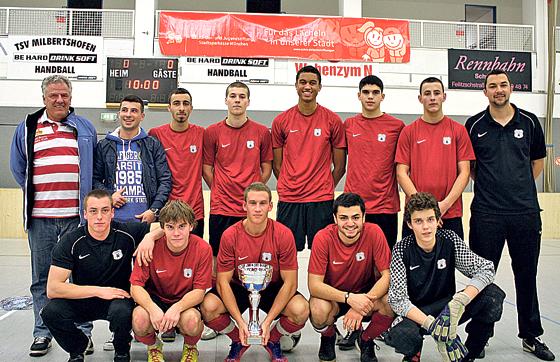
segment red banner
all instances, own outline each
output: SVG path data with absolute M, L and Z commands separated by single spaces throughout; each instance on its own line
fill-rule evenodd
M 263 57 L 342 60 L 400 63 L 410 61 L 409 22 L 404 20 L 373 19 L 369 18 L 314 17 L 271 15 L 178 12 L 160 12 L 159 41 L 161 53 L 165 55 L 183 56 L 232 57 Z

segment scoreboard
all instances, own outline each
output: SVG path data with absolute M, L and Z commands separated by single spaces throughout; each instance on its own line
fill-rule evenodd
M 106 95 L 106 103 L 120 103 L 121 99 L 130 94 L 136 95 L 149 103 L 160 104 L 168 104 L 168 94 L 177 87 L 178 81 L 178 58 L 116 58 L 108 57 L 107 62 Z

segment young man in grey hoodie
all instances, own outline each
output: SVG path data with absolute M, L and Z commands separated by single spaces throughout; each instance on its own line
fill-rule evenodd
M 123 222 L 136 221 L 151 223 L 155 221 L 161 209 L 167 201 L 172 185 L 171 174 L 166 159 L 164 149 L 158 140 L 149 136 L 139 125 L 145 117 L 143 100 L 133 95 L 128 95 L 121 100 L 118 114 L 120 125 L 117 129 L 107 135 L 105 139 L 99 141 L 95 156 L 93 179 L 93 187 L 111 192 L 113 205 L 115 209 L 115 220 Z

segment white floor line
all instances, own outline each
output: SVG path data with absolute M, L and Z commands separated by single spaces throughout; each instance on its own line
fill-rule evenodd
M 11 311 L 10 311 L 7 313 L 1 316 L 0 317 L 0 321 L 8 317 L 16 312 L 17 311 L 13 310 Z

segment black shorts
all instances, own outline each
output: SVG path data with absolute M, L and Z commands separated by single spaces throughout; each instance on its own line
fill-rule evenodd
M 155 304 L 165 313 L 174 303 L 167 303 L 161 300 L 158 296 L 154 295 L 150 295 L 150 297 Z M 193 307 L 192 307 L 200 312 L 200 304 Z
M 213 255 L 216 256 L 218 255 L 219 248 L 221 237 L 224 231 L 231 226 L 237 222 L 242 220 L 246 217 L 227 216 L 223 215 L 209 214 L 209 243 L 212 248 Z
M 276 284 L 271 284 L 264 290 L 259 293 L 261 297 L 259 305 L 259 309 L 263 310 L 264 312 L 268 313 L 274 302 L 277 295 L 279 291 L 282 286 L 282 283 L 274 283 Z M 236 283 L 232 282 L 231 281 L 230 286 L 236 299 L 236 302 L 239 309 L 240 313 L 242 313 L 250 307 L 249 297 L 250 293 L 246 288 Z M 217 297 L 221 299 L 216 287 L 214 287 L 208 292 L 216 295 Z M 295 295 L 300 294 L 297 290 Z
M 191 233 L 200 237 L 201 238 L 203 238 L 204 232 L 204 218 L 196 220 L 197 222 L 197 226 L 191 232 Z
M 294 236 L 297 250 L 302 251 L 305 247 L 306 236 L 308 248 L 311 249 L 314 236 L 317 232 L 333 222 L 333 201 L 300 203 L 284 202 L 280 201 L 278 203 L 276 220 L 289 228 L 292 232 Z
M 366 214 L 365 219 L 366 222 L 374 223 L 378 225 L 382 230 L 387 241 L 388 245 L 391 251 L 397 240 L 398 228 L 398 213 L 392 214 Z

